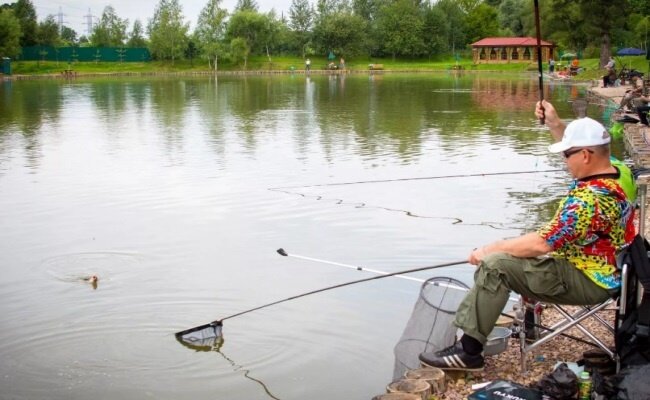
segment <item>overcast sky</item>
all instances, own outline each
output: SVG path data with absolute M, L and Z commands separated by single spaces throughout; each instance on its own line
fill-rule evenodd
M 120 18 L 129 18 L 129 31 L 134 20 L 139 18 L 145 27 L 149 19 L 153 16 L 154 10 L 160 0 L 31 0 L 35 6 L 39 21 L 43 20 L 48 14 L 53 14 L 58 22 L 58 14 L 62 12 L 65 25 L 75 30 L 79 36 L 87 34 L 87 20 L 86 15 L 91 14 L 96 18 L 100 17 L 105 6 L 111 4 Z M 194 29 L 198 15 L 208 0 L 179 0 L 186 20 L 190 21 L 192 30 Z M 274 8 L 279 16 L 283 11 L 286 17 L 292 0 L 256 0 L 261 12 L 266 12 Z M 222 0 L 222 7 L 229 11 L 233 10 L 238 0 Z M 12 3 L 16 1 L 0 0 L 1 4 L 7 2 Z

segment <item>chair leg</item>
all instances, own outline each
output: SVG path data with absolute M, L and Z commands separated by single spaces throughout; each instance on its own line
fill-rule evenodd
M 599 347 L 608 354 L 609 358 L 616 359 L 616 354 L 609 349 L 605 344 L 580 324 L 584 320 L 590 317 L 594 317 L 598 320 L 603 323 L 611 330 L 611 325 L 595 314 L 610 305 L 615 300 L 611 299 L 594 307 L 584 308 L 572 315 L 567 312 L 559 305 L 552 305 L 565 319 L 555 324 L 535 342 L 527 345 L 526 341 L 525 322 L 522 316 L 519 328 L 519 333 L 521 357 L 521 370 L 525 373 L 527 369 L 526 360 L 526 354 L 528 353 L 574 326 L 579 329 Z M 523 311 L 517 310 L 518 311 L 523 314 Z

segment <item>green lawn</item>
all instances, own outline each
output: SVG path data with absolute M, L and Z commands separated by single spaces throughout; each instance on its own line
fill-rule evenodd
M 177 61 L 172 65 L 170 61 L 136 62 L 121 63 L 117 62 L 77 62 L 73 63 L 48 61 L 44 62 L 28 61 L 12 61 L 12 73 L 17 74 L 56 74 L 68 69 L 81 73 L 128 73 L 209 72 L 206 60 L 199 59 L 194 61 L 184 60 Z M 346 60 L 346 68 L 353 70 L 367 70 L 370 64 L 383 64 L 384 70 L 405 71 L 445 71 L 457 66 L 467 70 L 517 72 L 536 71 L 537 63 L 485 64 L 473 65 L 470 59 L 461 59 L 457 61 L 450 57 L 431 60 L 422 59 L 412 60 L 394 60 L 390 58 L 363 58 Z M 265 56 L 256 56 L 249 59 L 245 70 L 304 70 L 304 60 L 297 57 L 272 57 L 271 62 Z M 597 79 L 601 77 L 604 71 L 598 68 L 599 59 L 582 59 L 579 64 L 585 68 L 585 72 L 579 75 L 577 79 Z M 616 57 L 618 70 L 623 65 L 648 73 L 648 62 L 644 56 Z M 312 70 L 318 70 L 325 69 L 328 61 L 325 57 L 311 57 Z M 219 71 L 239 71 L 244 69 L 243 65 L 219 64 Z M 546 63 L 543 68 L 548 69 Z

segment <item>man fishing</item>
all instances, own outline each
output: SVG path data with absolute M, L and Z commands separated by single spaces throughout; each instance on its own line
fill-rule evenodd
M 610 162 L 610 136 L 603 125 L 588 117 L 575 120 L 565 127 L 551 104 L 545 101 L 536 105 L 536 116 L 545 120 L 557 142 L 548 147 L 551 153 L 562 153 L 568 171 L 574 179 L 553 218 L 536 231 L 515 238 L 497 241 L 473 250 L 469 255 L 468 262 L 478 267 L 475 273 L 475 284 L 462 301 L 456 314 L 454 324 L 464 332 L 458 343 L 439 351 L 421 353 L 419 357 L 423 364 L 447 370 L 482 370 L 484 366 L 483 347 L 508 299 L 510 290 L 540 302 L 574 305 L 590 305 L 602 303 L 620 288 L 620 277 L 616 270 L 616 254 L 631 242 L 635 233 L 633 222 L 634 210 L 619 181 L 622 172 Z

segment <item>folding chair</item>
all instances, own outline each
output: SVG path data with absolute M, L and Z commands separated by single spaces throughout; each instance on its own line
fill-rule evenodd
M 524 373 L 527 369 L 526 360 L 526 354 L 530 352 L 559 335 L 563 334 L 572 327 L 575 327 L 588 337 L 591 342 L 602 350 L 612 359 L 616 360 L 616 354 L 602 339 L 597 337 L 580 323 L 587 319 L 592 318 L 604 325 L 608 332 L 613 335 L 615 331 L 615 327 L 596 313 L 617 303 L 619 299 L 619 295 L 605 301 L 597 305 L 587 306 L 578 306 L 578 310 L 573 312 L 567 310 L 566 306 L 557 304 L 547 304 L 556 310 L 563 318 L 558 322 L 540 332 L 532 343 L 527 343 L 526 325 L 530 325 L 530 321 L 525 321 L 523 310 L 525 306 L 523 298 L 520 303 L 520 308 L 516 314 L 515 322 L 518 326 L 521 355 L 521 369 Z M 622 280 L 627 270 L 627 265 L 623 265 Z M 534 323 L 536 328 L 540 325 L 537 317 Z M 534 307 L 540 307 L 541 303 L 535 303 Z

